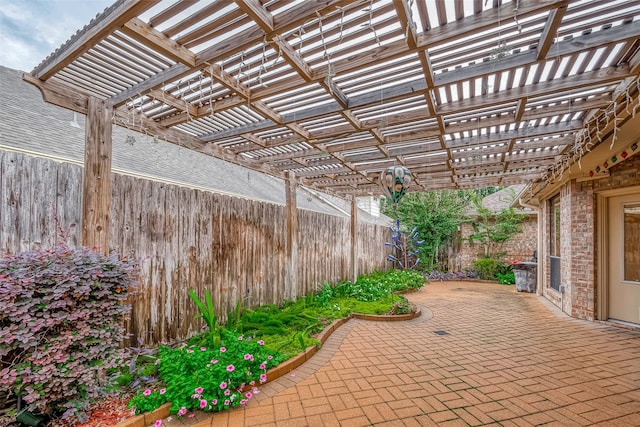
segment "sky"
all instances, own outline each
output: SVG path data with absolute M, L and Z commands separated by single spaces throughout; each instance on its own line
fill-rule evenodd
M 84 27 L 98 14 L 117 0 L 0 0 L 0 65 L 29 72 L 70 38 L 77 31 Z

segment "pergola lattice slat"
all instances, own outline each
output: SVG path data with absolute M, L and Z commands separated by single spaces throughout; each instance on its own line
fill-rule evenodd
M 426 0 L 237 0 L 233 2 L 215 0 L 205 5 L 187 2 L 118 0 L 24 78 L 39 87 L 48 101 L 85 114 L 89 97 L 96 97 L 113 107 L 114 123 L 214 156 L 284 178 L 289 171 L 303 184 L 347 196 L 375 193 L 375 174 L 388 165 L 402 164 L 411 167 L 417 185 L 423 188 L 467 188 L 475 178 L 478 186 L 543 180 L 561 157 L 576 152 L 575 146 L 590 119 L 603 114 L 619 100 L 638 97 L 640 65 L 640 0 L 507 0 L 492 3 L 455 1 L 450 8 L 438 1 L 432 10 Z M 619 121 L 630 113 L 620 108 Z M 473 172 L 484 164 L 487 173 Z

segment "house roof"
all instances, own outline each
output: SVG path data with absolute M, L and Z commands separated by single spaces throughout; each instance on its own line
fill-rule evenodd
M 514 202 L 525 188 L 525 184 L 521 184 L 508 187 L 487 196 L 482 201 L 482 205 L 493 212 L 497 213 L 512 206 Z M 525 207 L 518 207 L 516 210 L 521 213 L 530 214 L 536 214 L 538 211 Z
M 112 169 L 117 172 L 194 188 L 285 205 L 284 180 L 215 158 L 118 126 L 113 127 L 113 150 Z M 22 80 L 23 72 L 0 66 L 0 149 L 17 151 L 37 156 L 45 156 L 60 161 L 82 164 L 84 156 L 84 116 L 44 102 L 38 90 Z M 299 187 L 297 194 L 297 204 L 298 208 L 336 215 L 349 215 L 351 207 L 349 202 L 331 195 Z M 361 210 L 358 217 L 366 222 L 386 224 L 388 219 L 373 217 Z
M 187 1 L 165 0 L 118 0 L 35 68 L 26 79 L 42 88 L 48 100 L 84 113 L 88 96 L 96 96 L 113 106 L 115 123 L 197 151 L 277 176 L 292 171 L 304 185 L 342 195 L 377 193 L 377 177 L 387 166 L 404 165 L 413 172 L 413 189 L 465 188 L 541 182 L 555 176 L 627 121 L 638 102 L 640 63 L 640 0 L 234 0 Z

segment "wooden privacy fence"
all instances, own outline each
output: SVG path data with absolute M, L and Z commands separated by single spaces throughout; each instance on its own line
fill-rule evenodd
M 326 281 L 333 283 L 353 277 L 351 218 L 304 210 L 297 210 L 298 237 L 292 284 L 293 289 L 285 290 L 285 275 L 287 268 L 287 206 L 235 197 L 113 173 L 111 185 L 112 193 L 110 216 L 110 248 L 120 254 L 135 256 L 141 260 L 141 282 L 135 297 L 129 328 L 134 337 L 152 345 L 164 340 L 183 339 L 200 330 L 201 322 L 194 319 L 197 310 L 187 294 L 190 287 L 200 296 L 210 289 L 217 312 L 223 319 L 240 299 L 247 306 L 282 302 L 286 295 L 304 295 L 317 289 Z M 69 243 L 74 246 L 80 241 L 82 213 L 81 205 L 83 172 L 81 166 L 0 150 L 0 251 L 11 253 L 54 244 L 56 235 L 54 213 L 59 216 L 62 227 L 77 224 L 71 231 Z M 386 258 L 388 251 L 384 244 L 390 238 L 387 226 L 357 222 L 355 239 L 357 272 L 364 273 L 389 267 Z

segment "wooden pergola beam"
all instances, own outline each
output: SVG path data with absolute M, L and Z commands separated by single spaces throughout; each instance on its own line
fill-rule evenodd
M 568 6 L 562 6 L 550 12 L 548 17 L 538 45 L 538 60 L 542 60 L 546 58 L 555 36 L 565 14 Z
M 106 13 L 93 20 L 82 32 L 72 38 L 33 70 L 31 74 L 35 77 L 41 80 L 47 80 L 92 47 L 92 46 L 112 32 L 112 28 L 121 26 L 141 13 L 150 8 L 161 0 L 118 0 L 116 3 L 106 10 Z
M 621 80 L 629 76 L 629 68 L 625 66 L 620 66 L 557 79 L 552 82 L 542 82 L 524 87 L 518 87 L 480 97 L 451 102 L 439 107 L 438 113 L 444 115 L 450 115 L 477 109 L 485 108 L 510 102 L 515 102 L 524 97 L 529 99 L 546 94 L 551 90 L 558 92 L 562 90 L 571 90 Z M 427 90 L 426 82 L 422 79 L 399 84 L 393 87 L 351 98 L 350 105 L 355 109 L 378 104 L 383 100 L 391 100 L 415 93 L 421 93 Z M 330 103 L 319 107 L 315 107 L 292 114 L 282 116 L 283 123 L 291 123 L 297 120 L 316 118 L 339 112 L 342 108 L 336 103 Z M 263 121 L 203 136 L 202 139 L 208 141 L 215 141 L 248 132 L 269 129 L 274 124 L 269 121 Z
M 195 54 L 185 47 L 180 45 L 176 42 L 138 18 L 132 18 L 122 26 L 122 31 L 134 39 L 139 41 L 144 44 L 151 47 L 156 51 L 166 56 L 191 67 L 195 66 Z

